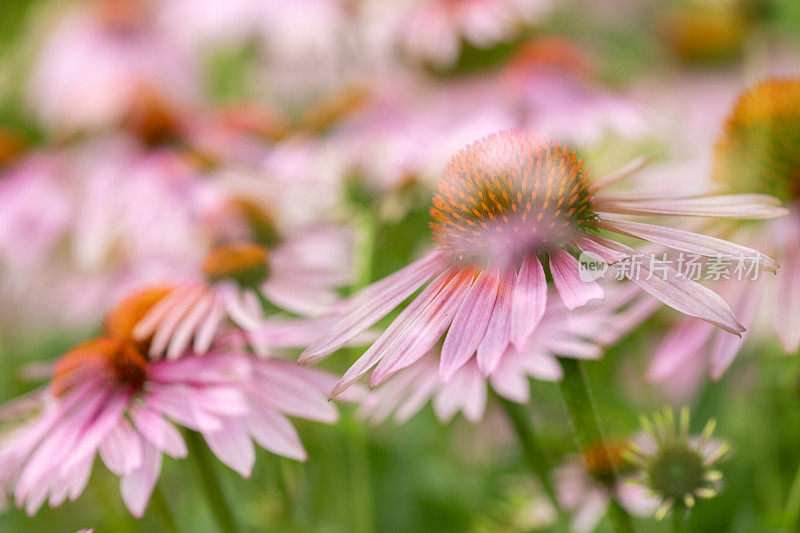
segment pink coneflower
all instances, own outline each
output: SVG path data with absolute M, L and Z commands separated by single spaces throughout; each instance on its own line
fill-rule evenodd
M 777 278 L 749 275 L 746 283 L 736 283 L 738 274 L 731 267 L 726 278 L 714 284 L 733 306 L 746 325 L 753 321 L 766 293 L 771 295 L 773 329 L 785 352 L 793 355 L 800 347 L 800 300 L 797 296 L 800 285 L 800 203 L 798 199 L 797 170 L 800 164 L 796 149 L 797 145 L 795 126 L 800 126 L 800 79 L 770 79 L 756 85 L 741 95 L 727 119 L 724 130 L 714 147 L 713 180 L 731 192 L 743 193 L 747 192 L 771 194 L 785 202 L 789 210 L 789 215 L 773 221 L 735 225 L 727 230 L 745 242 L 758 243 L 782 264 Z M 657 350 L 647 376 L 654 381 L 665 381 L 685 372 L 685 363 L 690 359 L 707 355 L 707 364 L 697 368 L 698 372 L 708 371 L 713 380 L 719 379 L 734 360 L 746 339 L 722 336 L 702 322 L 684 320 L 667 336 Z M 691 381 L 692 375 L 684 378 Z
M 0 265 L 12 271 L 22 272 L 41 263 L 68 231 L 72 209 L 66 184 L 60 179 L 64 164 L 63 158 L 55 154 L 35 153 L 21 157 L 7 167 L 0 169 Z
M 494 363 L 480 358 L 469 359 L 446 383 L 438 379 L 439 349 L 434 349 L 407 368 L 399 371 L 367 396 L 360 409 L 362 415 L 374 423 L 380 423 L 393 414 L 396 423 L 403 423 L 416 413 L 428 400 L 432 399 L 434 411 L 441 422 L 447 422 L 460 410 L 470 422 L 477 422 L 484 416 L 487 400 L 487 385 L 500 396 L 514 402 L 527 404 L 530 397 L 528 378 L 550 381 L 561 380 L 563 372 L 555 357 L 562 356 L 583 359 L 595 359 L 601 357 L 603 346 L 613 343 L 655 309 L 657 301 L 637 291 L 613 287 L 608 305 L 589 305 L 571 314 L 553 293 L 548 300 L 547 309 L 539 325 L 524 348 L 520 350 L 510 345 L 491 371 L 487 371 L 486 366 Z
M 49 36 L 35 63 L 28 96 L 31 105 L 44 124 L 61 133 L 66 133 L 112 126 L 125 119 L 140 91 L 144 88 L 171 102 L 186 103 L 197 98 L 199 85 L 195 65 L 162 35 L 154 29 L 145 3 L 134 0 L 97 0 L 62 20 Z
M 166 353 L 169 358 L 180 356 L 191 344 L 195 353 L 203 353 L 209 349 L 218 329 L 227 318 L 245 331 L 254 331 L 264 324 L 264 315 L 260 296 L 284 309 L 303 315 L 318 315 L 339 299 L 335 288 L 349 283 L 351 279 L 351 239 L 349 231 L 339 228 L 309 230 L 291 237 L 272 248 L 248 242 L 231 243 L 216 247 L 207 256 L 196 278 L 169 285 L 168 293 L 135 327 L 134 336 L 139 339 L 153 337 L 149 355 L 155 357 Z
M 57 361 L 50 386 L 38 394 L 39 413 L 0 440 L 0 493 L 14 494 L 15 503 L 33 515 L 47 500 L 51 506 L 58 506 L 68 498 L 74 500 L 84 491 L 97 453 L 108 468 L 121 477 L 121 495 L 132 515 L 142 516 L 161 469 L 162 453 L 177 458 L 185 457 L 188 450 L 176 425 L 200 432 L 213 452 L 221 461 L 244 476 L 249 476 L 255 460 L 253 441 L 274 453 L 302 461 L 307 456 L 287 415 L 332 423 L 338 416 L 335 406 L 325 401 L 325 394 L 336 378 L 319 370 L 299 367 L 283 360 L 257 358 L 232 343 L 221 342 L 203 356 L 187 353 L 177 360 L 148 361 L 146 354 L 148 342 L 135 342 L 130 330 L 140 317 L 165 295 L 162 289 L 147 289 L 126 300 L 109 315 L 103 335 L 74 348 Z
M 628 483 L 634 474 L 632 466 L 624 458 L 629 445 L 624 441 L 615 441 L 596 448 L 588 448 L 579 455 L 554 471 L 553 476 L 558 501 L 571 516 L 570 530 L 576 533 L 587 533 L 593 531 L 606 512 L 613 498 L 627 511 L 638 516 L 651 516 L 658 506 L 658 500 L 648 494 L 646 488 Z
M 439 369 L 441 378 L 447 381 L 476 354 L 483 374 L 491 375 L 510 343 L 522 350 L 545 312 L 548 285 L 543 260 L 565 307 L 571 310 L 604 296 L 598 282 L 581 280 L 576 252 L 591 252 L 613 266 L 634 250 L 596 232 L 600 230 L 642 238 L 659 244 L 704 255 L 738 253 L 751 258 L 763 258 L 759 252 L 703 235 L 629 220 L 617 214 L 769 218 L 782 212 L 775 199 L 762 195 L 740 195 L 693 197 L 664 201 L 644 195 L 619 199 L 603 189 L 632 171 L 631 167 L 595 181 L 575 152 L 557 142 L 521 132 L 502 132 L 477 141 L 457 153 L 446 170 L 431 208 L 435 249 L 402 270 L 369 286 L 335 307 L 344 317 L 301 355 L 301 362 L 319 361 L 391 311 L 422 287 L 422 291 L 345 375 L 333 393 L 341 391 L 377 364 L 372 380 L 373 385 L 417 361 L 444 336 Z M 743 329 L 726 303 L 717 295 L 654 258 L 652 264 L 644 264 L 641 276 L 629 269 L 619 270 L 637 285 L 669 306 L 740 335 Z
M 451 66 L 458 58 L 461 50 L 462 40 L 478 48 L 486 48 L 513 39 L 524 26 L 535 21 L 551 4 L 546 0 L 416 0 L 400 22 L 398 38 L 403 48 L 411 55 L 428 61 L 440 67 Z

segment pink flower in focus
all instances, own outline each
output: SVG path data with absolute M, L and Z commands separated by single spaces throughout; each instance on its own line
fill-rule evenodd
M 370 381 L 373 386 L 416 362 L 444 336 L 439 367 L 440 378 L 446 383 L 474 356 L 483 376 L 490 376 L 498 366 L 509 345 L 523 350 L 545 312 L 548 288 L 542 261 L 546 261 L 555 287 L 565 307 L 571 311 L 605 295 L 597 281 L 581 279 L 576 250 L 590 253 L 616 268 L 635 251 L 611 239 L 594 235 L 599 230 L 638 237 L 658 244 L 709 256 L 735 251 L 749 258 L 764 258 L 759 252 L 703 235 L 629 220 L 617 214 L 728 217 L 773 217 L 783 212 L 769 196 L 689 197 L 665 201 L 644 196 L 618 198 L 604 188 L 629 175 L 635 166 L 594 181 L 575 153 L 557 142 L 520 132 L 502 132 L 473 143 L 456 154 L 446 170 L 431 208 L 436 248 L 417 261 L 390 276 L 371 285 L 336 306 L 332 311 L 343 316 L 329 331 L 305 350 L 300 360 L 307 363 L 322 359 L 383 317 L 418 290 L 422 290 L 343 377 L 332 393 L 334 397 L 377 364 Z M 680 276 L 670 266 L 654 260 L 663 275 L 647 276 L 648 264 L 639 272 L 619 270 L 635 284 L 671 307 L 739 335 L 743 329 L 724 300 L 695 281 Z M 774 262 L 767 262 L 765 267 L 774 269 Z
M 514 38 L 523 26 L 535 22 L 550 5 L 549 0 L 414 0 L 400 22 L 398 30 L 398 39 L 403 49 L 412 56 L 426 60 L 440 67 L 447 67 L 456 62 L 460 54 L 462 40 L 478 48 L 486 48 Z
M 218 459 L 245 477 L 250 475 L 255 459 L 254 441 L 269 451 L 297 460 L 306 460 L 306 453 L 287 415 L 325 422 L 336 422 L 338 414 L 334 406 L 325 400 L 325 393 L 336 379 L 322 371 L 300 367 L 285 361 L 257 358 L 234 343 L 221 342 L 203 356 L 185 352 L 179 359 L 150 362 L 145 355 L 148 342 L 133 342 L 131 335 L 132 324 L 166 293 L 163 289 L 151 289 L 134 295 L 116 308 L 107 321 L 104 335 L 74 348 L 57 361 L 50 386 L 39 394 L 39 413 L 0 439 L 0 492 L 13 494 L 15 503 L 32 515 L 47 501 L 52 507 L 76 498 L 84 491 L 97 453 L 109 470 L 121 477 L 120 490 L 126 505 L 134 516 L 142 516 L 161 470 L 162 453 L 178 459 L 187 456 L 187 447 L 175 424 L 201 433 Z
M 198 95 L 199 81 L 193 63 L 152 27 L 145 3 L 132 0 L 101 0 L 89 3 L 88 7 L 64 18 L 50 34 L 35 63 L 28 93 L 30 105 L 43 123 L 61 133 L 96 129 L 116 125 L 126 117 L 142 88 L 156 93 L 168 101 L 184 103 L 194 101 Z

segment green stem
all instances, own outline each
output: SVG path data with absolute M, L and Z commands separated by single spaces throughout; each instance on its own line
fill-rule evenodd
M 798 468 L 791 486 L 784 510 L 784 518 L 787 531 L 795 531 L 800 515 L 800 464 Z
M 207 501 L 219 528 L 224 533 L 235 533 L 239 531 L 229 506 L 226 500 L 218 477 L 214 469 L 215 465 L 214 460 L 198 432 L 190 431 L 186 435 L 186 441 L 189 453 L 192 458 L 205 493 Z
M 683 530 L 685 511 L 682 505 L 675 505 L 671 511 L 671 533 L 679 533 Z
M 559 358 L 565 375 L 560 383 L 561 392 L 573 423 L 575 433 L 580 449 L 596 449 L 601 455 L 600 459 L 606 464 L 613 465 L 605 444 L 594 402 L 589 389 L 584 369 L 579 360 L 568 358 Z M 617 502 L 613 501 L 608 510 L 608 516 L 615 532 L 620 533 L 629 533 L 634 531 L 630 516 Z M 614 485 L 617 481 L 616 473 L 612 470 L 608 484 Z
M 150 507 L 157 520 L 165 531 L 169 533 L 178 533 L 178 529 L 174 518 L 159 485 L 156 485 L 151 496 L 150 503 Z
M 555 507 L 560 513 L 560 506 L 556 497 L 550 478 L 551 466 L 543 448 L 540 444 L 526 406 L 508 400 L 498 396 L 500 402 L 512 424 L 521 446 L 524 457 L 529 467 L 539 480 Z
M 376 221 L 372 212 L 367 208 L 362 208 L 356 212 L 356 228 L 354 258 L 354 280 L 351 292 L 355 292 L 369 284 L 372 277 L 372 267 L 374 255 L 376 227 Z
M 350 500 L 352 504 L 353 531 L 359 533 L 368 533 L 374 530 L 372 493 L 367 441 L 364 427 L 347 417 L 342 424 L 345 432 L 351 477 L 351 489 Z M 356 219 L 356 235 L 354 263 L 355 274 L 352 289 L 353 293 L 368 285 L 372 280 L 372 270 L 375 246 L 376 219 L 368 207 L 357 210 Z M 358 357 L 361 352 L 355 349 L 354 357 Z

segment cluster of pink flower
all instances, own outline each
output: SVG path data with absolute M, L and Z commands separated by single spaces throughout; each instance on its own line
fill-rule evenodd
M 28 103 L 51 142 L 26 150 L 12 131 L 0 133 L 0 316 L 7 333 L 94 327 L 109 308 L 100 335 L 75 347 L 54 363 L 49 385 L 4 407 L 2 418 L 25 421 L 0 438 L 0 492 L 33 515 L 46 502 L 54 506 L 82 494 L 97 454 L 121 480 L 121 495 L 133 515 L 142 516 L 159 475 L 162 456 L 185 457 L 188 449 L 178 426 L 200 433 L 218 458 L 243 476 L 251 474 L 257 445 L 299 461 L 307 457 L 289 416 L 334 423 L 339 415 L 330 398 L 359 403 L 365 419 L 405 421 L 430 400 L 441 421 L 459 413 L 477 423 L 486 409 L 488 387 L 511 402 L 529 402 L 528 377 L 556 382 L 564 374 L 558 358 L 595 358 L 664 304 L 688 316 L 658 349 L 648 375 L 653 381 L 694 380 L 705 371 L 704 352 L 715 380 L 729 367 L 756 315 L 764 284 L 776 279 L 775 332 L 788 353 L 800 345 L 800 218 L 795 145 L 764 142 L 800 126 L 800 80 L 771 80 L 754 87 L 737 101 L 714 148 L 701 142 L 674 148 L 713 158 L 713 181 L 693 163 L 687 171 L 669 163 L 647 170 L 643 158 L 596 178 L 568 142 L 585 147 L 610 134 L 633 139 L 649 134 L 648 101 L 605 86 L 596 77 L 589 53 L 561 38 L 538 38 L 520 44 L 497 72 L 444 77 L 468 51 L 518 40 L 553 7 L 545 0 L 418 0 L 390 4 L 376 0 L 210 1 L 200 10 L 194 0 L 100 0 L 82 4 L 60 19 L 39 50 L 27 88 Z M 353 182 L 370 197 L 373 218 L 403 216 L 409 188 L 431 189 L 432 238 L 419 260 L 343 298 L 340 292 L 359 283 L 359 233 L 345 196 Z M 224 105 L 208 103 L 200 68 L 210 49 L 256 49 L 256 67 L 239 81 L 244 98 Z M 778 275 L 720 281 L 717 292 L 654 258 L 666 249 L 705 258 L 734 256 Z M 368 346 L 341 377 L 309 367 L 345 346 Z M 581 529 L 591 529 L 609 495 L 586 487 Z M 597 257 L 619 276 L 588 280 L 581 276 L 578 255 Z M 624 261 L 641 253 L 628 245 L 643 240 L 654 254 L 635 276 Z M 566 489 L 564 507 L 577 508 L 578 491 Z M 401 306 L 402 310 L 380 331 L 369 329 Z M 355 383 L 371 370 L 370 393 Z M 565 488 L 575 477 L 568 468 L 559 474 Z

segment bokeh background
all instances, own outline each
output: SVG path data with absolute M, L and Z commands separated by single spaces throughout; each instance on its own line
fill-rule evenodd
M 646 152 L 679 176 L 702 175 L 714 140 L 733 100 L 744 87 L 766 76 L 800 74 L 800 3 L 793 0 L 583 0 L 520 2 L 509 23 L 461 28 L 451 19 L 438 26 L 430 13 L 409 24 L 409 12 L 458 0 L 329 0 L 275 1 L 171 0 L 132 2 L 4 0 L 0 3 L 0 145 L 0 188 L 16 162 L 35 153 L 52 159 L 54 180 L 68 188 L 69 217 L 92 208 L 79 181 L 100 161 L 111 158 L 124 183 L 128 172 L 151 173 L 139 160 L 163 152 L 188 168 L 185 187 L 224 189 L 230 198 L 255 189 L 294 207 L 280 221 L 356 220 L 365 211 L 378 219 L 370 276 L 373 280 L 405 266 L 429 240 L 428 202 L 431 186 L 450 154 L 461 145 L 496 129 L 526 126 L 567 138 L 599 173 Z M 297 422 L 311 460 L 303 465 L 259 450 L 255 474 L 247 481 L 214 461 L 238 520 L 250 531 L 379 532 L 441 531 L 464 532 L 561 531 L 539 486 L 530 473 L 503 412 L 492 397 L 486 419 L 475 425 L 458 416 L 448 424 L 439 423 L 429 406 L 405 424 L 366 425 L 348 405 L 338 426 Z M 685 526 L 685 532 L 785 532 L 788 509 L 799 508 L 800 486 L 791 487 L 800 458 L 800 361 L 781 352 L 774 338 L 753 336 L 723 381 L 673 385 L 648 384 L 644 373 L 656 346 L 677 317 L 663 309 L 600 360 L 585 365 L 607 435 L 625 437 L 638 430 L 638 416 L 669 403 L 692 406 L 697 431 L 710 416 L 718 418 L 718 434 L 732 443 L 732 455 L 720 466 L 726 477 L 719 497 L 699 503 Z M 154 238 L 135 249 L 125 246 L 132 237 L 123 225 L 97 255 L 94 240 L 83 254 L 74 251 L 87 236 L 76 230 L 35 254 L 32 265 L 19 260 L 38 245 L 37 223 L 60 208 L 44 202 L 53 191 L 42 189 L 19 228 L 0 217 L 0 322 L 0 401 L 40 387 L 34 363 L 50 361 L 96 330 L 109 301 L 158 272 L 196 260 L 195 249 L 176 251 L 159 233 L 173 219 L 147 210 L 191 211 L 191 220 L 214 225 L 218 213 L 193 196 L 151 203 L 124 196 L 108 201 L 112 212 L 130 201 L 151 225 L 134 229 Z M 146 101 L 144 122 L 101 110 L 87 118 L 76 112 L 124 89 L 90 76 L 120 63 L 101 42 L 76 44 L 58 33 L 74 14 L 101 18 L 122 32 L 147 31 L 142 71 L 174 92 L 162 101 L 168 120 Z M 97 465 L 88 489 L 78 501 L 28 517 L 12 507 L 0 514 L 0 531 L 159 531 L 152 514 L 137 521 L 128 514 L 118 495 L 116 478 Z M 531 382 L 530 414 L 553 466 L 564 462 L 577 450 L 556 383 Z M 190 462 L 167 460 L 160 483 L 182 531 L 216 531 Z M 339 353 L 323 365 L 343 372 L 357 353 Z M 636 518 L 637 531 L 667 531 L 665 523 Z M 147 137 L 173 127 L 180 120 L 180 140 Z M 224 129 L 249 133 L 247 144 L 229 140 Z M 556 73 L 548 83 L 524 85 L 539 72 Z M 177 231 L 175 239 L 211 238 Z M 19 201 L 0 201 L 7 214 Z

